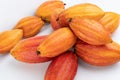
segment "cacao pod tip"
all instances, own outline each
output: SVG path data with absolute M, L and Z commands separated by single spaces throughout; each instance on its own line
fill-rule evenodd
M 63 4 L 66 5 L 66 3 Z
M 115 41 L 111 40 L 111 44 L 112 43 Z
M 43 22 L 48 23 L 50 22 L 46 20 L 46 18 L 41 16 L 40 18 L 41 18 Z
M 36 54 L 39 55 L 40 53 L 40 51 L 36 51 Z
M 70 18 L 69 17 L 68 22 L 71 22 L 72 20 L 72 18 Z
M 47 23 L 48 21 L 44 19 L 42 19 L 43 21 Z
M 57 18 L 56 21 L 59 21 L 59 18 Z

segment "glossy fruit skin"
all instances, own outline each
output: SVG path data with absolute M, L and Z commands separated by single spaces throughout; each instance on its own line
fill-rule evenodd
M 50 22 L 51 15 L 53 11 L 60 8 L 60 9 L 64 9 L 64 3 L 62 1 L 58 0 L 52 0 L 50 1 L 50 0 L 45 2 L 39 6 L 36 12 L 36 16 L 41 17 L 43 21 L 44 20 L 46 22 Z
M 94 45 L 101 45 L 112 42 L 112 40 L 110 36 L 110 33 L 106 30 L 104 26 L 102 25 L 97 21 L 92 19 L 84 18 L 74 18 L 72 19 L 71 19 L 69 23 L 70 27 L 76 36 L 83 41 L 89 44 Z
M 50 60 L 51 60 L 51 58 L 43 57 L 38 56 L 37 53 L 37 48 L 41 43 L 47 36 L 36 36 L 34 37 L 28 38 L 21 41 L 11 50 L 11 55 L 16 59 L 22 62 L 29 63 L 39 63 L 46 62 Z
M 58 22 L 61 26 L 66 27 L 64 26 L 69 26 L 68 20 L 70 19 L 68 18 L 77 18 L 75 17 L 88 18 L 98 20 L 102 17 L 104 16 L 104 11 L 96 5 L 89 3 L 85 3 L 76 5 L 70 7 L 60 14 Z
M 77 57 L 73 52 L 69 51 L 68 51 L 63 54 L 57 57 L 52 61 L 47 70 L 45 76 L 44 80 L 74 80 L 74 78 L 76 74 L 78 66 L 78 61 Z
M 114 12 L 105 12 L 105 14 L 99 21 L 106 29 L 107 30 L 111 33 L 113 33 L 118 27 L 120 23 L 120 18 L 119 14 L 118 14 Z
M 108 66 L 116 63 L 120 61 L 120 45 L 114 42 L 104 45 L 98 46 L 90 45 L 86 43 L 82 42 L 79 41 L 79 43 L 78 41 L 75 47 L 76 52 L 77 54 L 80 58 L 81 59 L 87 63 L 95 66 Z
M 25 38 L 32 37 L 39 33 L 44 24 L 44 23 L 41 18 L 39 18 L 35 16 L 27 16 L 29 17 L 22 18 L 17 24 L 14 28 L 15 29 L 22 29 L 23 30 L 23 34 Z
M 48 36 L 41 44 L 37 49 L 37 51 L 38 51 L 40 56 L 45 57 L 53 57 L 57 56 L 70 49 L 71 47 L 72 49 L 72 47 L 76 42 L 76 37 L 68 27 L 64 27 L 66 28 L 61 28 L 55 31 Z
M 19 29 L 14 29 L 16 30 L 8 30 L 0 33 L 0 41 L 1 39 L 0 44 L 0 54 L 4 54 L 9 52 L 22 38 L 23 36 L 23 31 Z
M 51 16 L 50 22 L 53 29 L 53 30 L 57 30 L 58 29 L 63 27 L 57 22 L 59 21 L 57 21 L 60 13 L 64 11 L 64 9 L 58 9 L 54 11 Z

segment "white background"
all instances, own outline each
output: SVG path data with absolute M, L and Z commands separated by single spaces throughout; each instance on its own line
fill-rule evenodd
M 28 64 L 17 61 L 9 54 L 4 54 L 6 55 L 0 55 L 0 80 L 44 80 L 44 75 L 49 63 L 51 62 L 44 63 L 34 64 Z M 0 32 L 4 31 L 5 30 L 12 29 L 21 18 L 28 16 L 34 15 L 37 8 L 41 3 L 45 1 L 46 0 L 0 0 Z M 85 63 L 80 60 L 79 61 L 79 68 L 76 76 L 74 80 L 120 80 L 120 63 L 118 63 L 114 65 L 106 67 L 97 67 L 89 65 Z M 100 7 L 105 11 L 113 11 L 119 13 L 120 13 L 120 0 L 62 0 L 67 4 L 66 7 L 68 7 L 75 4 L 88 2 L 97 4 Z M 42 30 L 39 35 L 48 34 L 52 32 L 50 25 L 46 24 L 46 25 Z M 112 35 L 113 40 L 119 43 L 120 43 L 120 28 L 118 28 L 116 32 Z

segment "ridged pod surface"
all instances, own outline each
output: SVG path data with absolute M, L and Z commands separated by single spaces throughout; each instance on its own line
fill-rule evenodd
M 11 30 L 5 31 L 1 33 L 0 34 L 0 41 L 1 39 L 0 44 L 0 54 L 7 53 L 21 40 L 23 36 L 23 31 L 19 29 L 14 29 L 16 30 Z
M 63 54 L 57 57 L 52 61 L 47 70 L 45 75 L 45 79 L 43 80 L 74 80 L 74 78 L 76 74 L 78 66 L 78 61 L 77 57 L 73 52 L 69 51 L 68 51 Z
M 20 20 L 16 26 L 15 25 L 14 29 L 22 29 L 23 31 L 24 36 L 25 38 L 35 36 L 38 32 L 39 34 L 39 32 L 43 26 L 44 24 L 45 23 L 41 20 L 42 19 L 35 16 L 28 16 L 30 17 L 26 17 Z
M 86 18 L 72 18 L 74 19 L 70 20 L 69 25 L 70 23 L 70 27 L 73 31 L 77 37 L 83 41 L 92 45 L 101 45 L 112 42 L 110 35 L 110 34 L 105 28 L 105 27 L 95 20 Z
M 84 18 L 88 18 L 98 20 L 102 17 L 104 16 L 104 11 L 96 5 L 94 4 L 88 3 L 84 3 L 82 4 L 75 5 L 71 7 L 70 7 L 60 14 L 59 19 L 58 21 L 60 25 L 64 27 L 67 26 L 68 26 L 68 19 L 71 18 L 80 17 Z
M 79 57 L 84 61 L 89 64 L 97 66 L 108 66 L 116 63 L 120 61 L 120 45 L 114 42 L 104 45 L 100 46 L 89 45 L 89 44 L 82 42 L 79 41 L 79 43 L 78 41 L 75 47 L 76 52 Z
M 48 36 L 40 45 L 37 49 L 39 53 L 40 56 L 45 57 L 54 57 L 59 55 L 71 48 L 76 42 L 76 37 L 69 28 L 65 27 L 67 28 L 61 28 L 55 31 Z
M 116 30 L 120 23 L 120 18 L 119 14 L 118 14 L 114 12 L 105 12 L 105 14 L 99 21 L 106 29 L 112 33 Z
M 41 57 L 37 55 L 37 48 L 46 37 L 47 36 L 35 36 L 37 37 L 33 37 L 25 39 L 19 42 L 11 51 L 11 55 L 16 59 L 23 62 L 30 63 L 35 63 L 46 62 L 50 60 L 50 58 L 45 57 Z

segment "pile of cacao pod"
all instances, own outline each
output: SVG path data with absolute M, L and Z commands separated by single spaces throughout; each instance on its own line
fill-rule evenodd
M 2 40 L 0 43 L 0 53 L 3 54 L 8 53 L 10 52 L 13 57 L 17 60 L 27 63 L 40 63 L 50 61 L 52 61 L 47 70 L 45 75 L 44 80 L 74 80 L 74 78 L 76 74 L 78 66 L 78 58 L 79 58 L 89 64 L 96 66 L 108 66 L 116 63 L 120 61 L 120 45 L 112 40 L 111 38 L 111 34 L 116 30 L 119 25 L 120 15 L 114 12 L 105 12 L 100 8 L 97 5 L 89 3 L 85 3 L 74 5 L 66 9 L 65 8 L 65 3 L 59 0 L 50 0 L 41 4 L 37 10 L 35 16 L 32 16 L 26 17 L 20 20 L 15 27 L 11 30 L 5 31 L 0 33 L 0 40 Z M 34 35 L 38 34 L 45 23 L 50 23 L 54 31 L 49 35 L 37 36 Z M 73 50 L 70 49 L 75 49 Z

